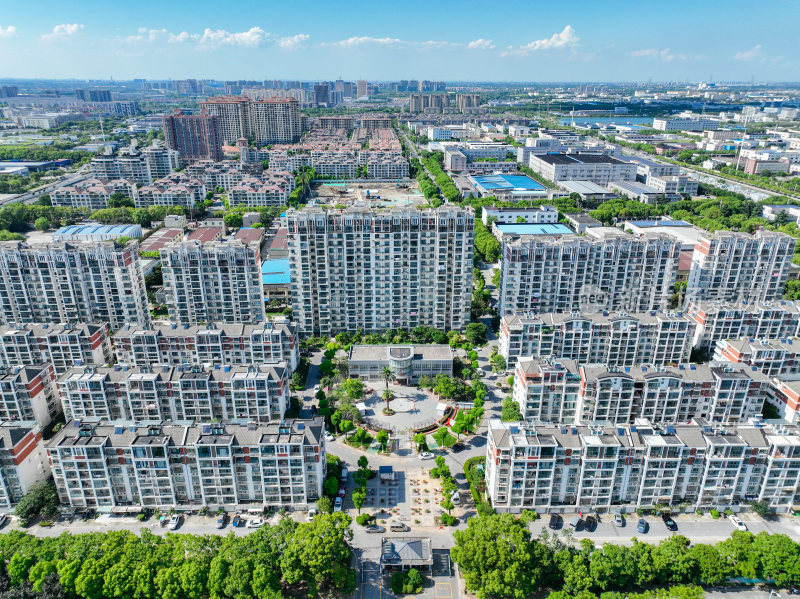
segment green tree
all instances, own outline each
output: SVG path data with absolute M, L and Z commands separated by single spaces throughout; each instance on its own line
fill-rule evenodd
M 468 520 L 466 530 L 454 531 L 455 544 L 451 551 L 452 558 L 457 563 L 468 590 L 474 593 L 481 599 L 492 597 L 508 597 L 516 599 L 524 599 L 534 594 L 546 583 L 552 566 L 550 551 L 538 542 L 531 540 L 529 530 L 510 514 L 474 516 Z
M 433 435 L 434 439 L 439 447 L 442 448 L 445 446 L 446 439 L 450 435 L 445 427 L 440 427 Z
M 471 323 L 466 326 L 465 337 L 470 344 L 475 345 L 482 345 L 486 343 L 487 329 L 486 325 L 481 323 Z
M 498 268 L 494 269 L 493 268 L 493 273 L 492 275 L 491 282 L 494 287 L 499 287 L 501 280 L 501 270 Z
M 348 432 L 352 431 L 355 427 L 355 426 L 352 421 L 348 420 L 341 420 L 340 425 L 339 424 L 340 429 L 345 435 L 346 436 Z
M 424 447 L 426 446 L 426 435 L 421 432 L 415 434 L 413 438 L 416 448 L 418 452 Z
M 338 477 L 334 476 L 330 476 L 325 479 L 323 486 L 323 491 L 327 496 L 332 497 L 336 496 L 338 492 L 339 486 Z
M 359 515 L 361 513 L 360 511 L 366 499 L 366 489 L 362 488 L 357 489 L 352 492 L 352 498 L 354 505 L 358 511 Z
M 40 217 L 35 220 L 34 225 L 35 228 L 40 231 L 45 231 L 51 228 L 51 224 L 49 220 L 45 217 Z
M 389 433 L 385 430 L 379 430 L 376 435 L 376 439 L 379 444 L 382 451 L 385 451 L 388 443 L 389 437 Z
M 308 586 L 309 596 L 316 596 L 322 587 L 330 585 L 343 593 L 350 593 L 355 587 L 355 571 L 350 567 L 351 551 L 347 541 L 352 540 L 352 532 L 349 527 L 351 520 L 346 514 L 339 512 L 331 514 L 321 514 L 311 522 L 300 524 L 280 558 L 283 580 L 290 585 L 304 581 Z
M 507 398 L 502 402 L 501 420 L 505 422 L 515 422 L 523 420 L 519 404 L 511 398 Z
M 324 513 L 333 513 L 333 503 L 331 499 L 326 496 L 321 496 L 317 501 L 317 508 L 319 512 Z
M 34 483 L 26 494 L 20 501 L 15 509 L 15 515 L 19 517 L 22 525 L 27 526 L 36 518 L 40 516 L 48 518 L 55 517 L 58 513 L 60 503 L 53 479 Z
M 349 399 L 357 399 L 362 397 L 364 393 L 364 384 L 362 380 L 348 378 L 342 382 L 341 387 Z

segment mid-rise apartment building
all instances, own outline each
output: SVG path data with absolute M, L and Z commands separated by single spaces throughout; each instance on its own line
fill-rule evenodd
M 768 377 L 745 366 L 687 365 L 653 367 L 643 366 L 613 368 L 598 364 L 581 365 L 573 360 L 552 360 L 520 358 L 515 369 L 513 397 L 526 421 L 568 424 L 593 423 L 626 424 L 640 418 L 669 423 L 685 422 L 692 418 L 706 418 L 715 422 L 741 422 L 760 414 L 769 384 Z
M 781 300 L 773 302 L 746 302 L 738 303 L 695 301 L 689 300 L 684 313 L 697 323 L 693 345 L 713 351 L 716 343 L 723 340 L 744 338 L 767 339 L 789 338 L 797 336 L 800 329 L 800 307 L 791 301 Z
M 200 107 L 216 118 L 218 122 L 220 136 L 223 143 L 232 144 L 242 137 L 250 139 L 252 135 L 251 123 L 249 106 L 251 101 L 245 97 L 233 97 L 229 96 L 212 98 L 200 103 Z
M 530 154 L 528 161 L 528 165 L 532 170 L 546 179 L 555 182 L 567 180 L 574 180 L 589 181 L 601 185 L 606 185 L 614 181 L 636 181 L 637 165 L 607 155 L 575 153 L 573 154 Z
M 103 181 L 123 179 L 139 184 L 148 184 L 156 179 L 164 177 L 180 166 L 179 152 L 168 148 L 161 141 L 155 140 L 151 146 L 141 149 L 137 145 L 135 141 L 128 147 L 121 148 L 115 155 L 109 152 L 95 156 L 91 159 L 90 166 L 93 176 Z
M 282 419 L 289 402 L 287 371 L 285 363 L 264 362 L 258 365 L 234 366 L 179 366 L 157 365 L 132 368 L 116 365 L 112 367 L 74 367 L 58 379 L 57 385 L 66 419 L 98 418 L 104 421 L 125 420 L 143 421 L 156 420 L 210 420 L 270 422 Z
M 45 363 L 52 365 L 55 374 L 59 375 L 75 365 L 101 365 L 113 362 L 113 355 L 108 324 L 104 323 L 68 325 L 29 324 L 18 327 L 0 326 L 0 367 L 6 368 L 18 365 L 31 365 Z
M 206 198 L 207 188 L 202 180 L 192 178 L 184 173 L 172 173 L 166 177 L 159 179 L 148 185 L 139 186 L 134 192 L 133 196 L 136 207 L 145 208 L 152 206 L 182 206 L 188 209 L 192 209 L 198 204 L 203 202 Z
M 290 374 L 296 369 L 299 359 L 299 342 L 296 325 L 286 320 L 272 320 L 259 324 L 243 324 L 213 323 L 203 326 L 180 326 L 175 323 L 155 325 L 151 328 L 145 328 L 126 326 L 115 333 L 113 341 L 118 363 L 138 367 L 154 364 L 183 365 L 202 365 L 206 364 L 229 365 L 244 365 L 275 361 L 285 362 Z
M 317 334 L 345 330 L 380 331 L 392 328 L 434 327 L 445 330 L 463 330 L 469 321 L 472 290 L 472 268 L 474 217 L 473 210 L 444 206 L 437 209 L 418 210 L 403 207 L 379 212 L 357 207 L 334 212 L 318 208 L 290 209 L 286 215 L 289 241 L 293 311 L 301 334 Z
M 45 363 L 0 368 L 0 421 L 34 421 L 41 427 L 47 426 L 61 411 L 61 406 L 58 400 L 55 385 L 55 373 L 52 365 Z
M 722 231 L 702 236 L 698 239 L 692 258 L 686 293 L 687 301 L 736 301 L 761 302 L 781 298 L 791 267 L 796 240 L 784 233 L 759 230 L 753 235 L 738 232 Z
M 42 436 L 41 428 L 35 421 L 14 421 L 12 422 L 0 422 L 0 509 L 8 510 L 16 505 L 30 489 L 33 484 L 44 480 L 51 474 Z
M 664 235 L 637 237 L 620 232 L 606 237 L 537 235 L 503 236 L 500 293 L 500 316 L 520 311 L 529 312 L 615 311 L 622 310 L 631 313 L 665 309 L 671 304 L 680 256 L 680 243 Z
M 72 185 L 56 188 L 51 191 L 50 195 L 53 206 L 61 207 L 84 208 L 94 211 L 106 208 L 111 195 L 115 193 L 121 193 L 128 197 L 134 197 L 135 187 L 132 182 L 122 179 L 104 182 L 98 179 L 90 179 L 77 182 Z
M 654 312 L 632 314 L 603 312 L 587 314 L 580 313 L 508 314 L 501 319 L 499 335 L 499 350 L 510 368 L 519 357 L 539 356 L 575 360 L 581 363 L 601 363 L 618 367 L 643 364 L 656 365 L 689 362 L 696 324 L 681 314 Z
M 163 278 L 170 318 L 177 323 L 193 325 L 212 322 L 239 323 L 257 323 L 264 320 L 264 302 L 261 278 L 261 260 L 258 252 L 237 240 L 213 241 L 204 245 L 198 241 L 167 244 L 161 252 Z
M 759 339 L 751 338 L 731 339 L 718 341 L 713 355 L 714 360 L 750 366 L 769 376 L 777 376 L 785 374 L 800 374 L 800 338 Z
M 166 144 L 171 149 L 178 151 L 182 164 L 186 165 L 197 160 L 210 160 L 219 161 L 223 159 L 222 148 L 222 140 L 218 117 L 210 114 L 208 110 L 203 110 L 198 114 L 185 114 L 180 110 L 176 110 L 172 115 L 163 117 L 163 126 Z
M 714 424 L 699 418 L 687 424 L 657 425 L 643 419 L 629 426 L 605 426 L 532 425 L 494 420 L 489 422 L 485 478 L 492 506 L 496 511 L 517 513 L 525 509 L 534 509 L 540 513 L 607 511 L 618 509 L 647 509 L 665 505 L 693 511 L 700 509 L 732 509 L 739 512 L 750 501 L 766 501 L 775 512 L 786 513 L 800 500 L 800 429 L 765 424 L 756 420 L 735 426 Z
M 29 323 L 107 322 L 112 329 L 120 328 L 125 324 L 149 326 L 150 316 L 138 245 L 131 241 L 122 246 L 114 242 L 70 243 L 66 242 L 32 245 L 22 242 L 0 242 L 0 322 L 17 327 Z
M 74 508 L 110 509 L 131 506 L 165 509 L 197 509 L 205 505 L 211 509 L 239 510 L 273 508 L 309 509 L 321 495 L 326 471 L 326 456 L 323 420 L 319 418 L 311 420 L 292 420 L 264 425 L 204 424 L 137 424 L 132 422 L 102 423 L 90 421 L 71 421 L 47 443 L 46 448 L 61 503 Z

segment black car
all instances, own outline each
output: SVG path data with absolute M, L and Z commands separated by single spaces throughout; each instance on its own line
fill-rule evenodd
M 676 523 L 669 513 L 661 513 L 661 517 L 664 523 L 668 530 L 673 531 L 677 531 L 677 525 Z
M 587 532 L 592 532 L 596 529 L 597 521 L 594 517 L 590 516 L 588 516 L 585 520 L 585 525 L 584 527 Z
M 556 530 L 560 527 L 561 523 L 561 516 L 553 513 L 550 517 L 549 523 L 548 525 L 551 530 Z

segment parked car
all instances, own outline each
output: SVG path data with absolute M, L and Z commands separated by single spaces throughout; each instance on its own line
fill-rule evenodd
M 623 527 L 625 523 L 625 522 L 621 514 L 622 513 L 616 512 L 614 515 L 614 522 L 617 527 Z
M 560 527 L 562 520 L 561 516 L 555 514 L 551 514 L 548 526 L 551 530 L 556 530 Z
M 394 522 L 390 524 L 390 530 L 393 532 L 406 532 L 410 530 L 410 527 L 404 523 L 400 522 Z
M 321 387 L 318 383 L 317 385 L 315 385 L 313 389 L 315 393 L 319 391 L 320 391 Z
M 311 522 L 317 514 L 317 510 L 312 508 L 308 512 L 306 519 L 307 522 Z
M 677 531 L 677 525 L 676 523 L 669 513 L 664 512 L 660 515 L 663 521 L 668 530 L 673 531 Z
M 572 518 L 570 522 L 570 526 L 576 531 L 579 531 L 583 529 L 584 522 L 580 516 L 577 515 Z
M 594 517 L 590 516 L 587 516 L 585 520 L 585 530 L 588 532 L 592 532 L 596 529 L 597 521 Z
M 346 494 L 346 487 L 343 485 L 339 487 L 337 494 L 338 497 L 344 498 Z
M 334 512 L 341 512 L 342 510 L 343 500 L 342 502 L 342 497 L 338 496 L 335 498 L 334 505 Z
M 433 453 L 429 452 L 423 452 L 419 454 L 419 458 L 420 460 L 424 460 L 433 459 L 434 457 Z
M 460 499 L 460 495 L 458 490 L 457 490 L 452 493 L 452 494 L 450 498 L 453 504 L 456 505 L 460 505 L 461 501 Z
M 223 513 L 219 515 L 216 521 L 216 528 L 218 529 L 222 529 L 227 525 L 228 519 L 228 515 Z
M 647 521 L 643 519 L 639 519 L 637 527 L 637 531 L 642 534 L 646 534 L 647 533 L 649 529 L 649 525 Z
M 730 515 L 729 518 L 730 522 L 735 526 L 735 528 L 741 531 L 747 531 L 747 527 L 741 519 L 734 515 Z
M 332 433 L 328 432 L 326 432 L 324 436 L 327 442 L 328 441 L 334 441 L 335 439 L 334 435 Z
M 233 517 L 232 522 L 232 527 L 243 527 L 245 524 L 245 520 L 238 514 Z
M 264 522 L 264 520 L 258 516 L 247 521 L 246 526 L 246 528 L 258 528 L 262 526 Z
M 347 482 L 349 473 L 347 468 L 342 468 L 341 473 L 340 480 L 345 483 Z
M 179 514 L 174 514 L 170 519 L 168 525 L 168 530 L 176 530 L 180 525 L 183 517 Z
M 376 525 L 370 525 L 365 527 L 365 532 L 370 533 L 385 533 L 386 529 L 382 526 Z

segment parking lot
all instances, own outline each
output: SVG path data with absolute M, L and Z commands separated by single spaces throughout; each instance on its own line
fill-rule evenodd
M 433 560 L 433 565 L 430 572 L 422 572 L 425 585 L 421 593 L 415 594 L 414 597 L 420 599 L 460 599 L 459 584 L 450 558 L 449 549 L 434 549 L 432 554 Z M 356 599 L 372 599 L 395 598 L 391 588 L 391 573 L 380 573 L 379 557 L 365 558 L 360 562 L 359 585 L 355 594 Z

